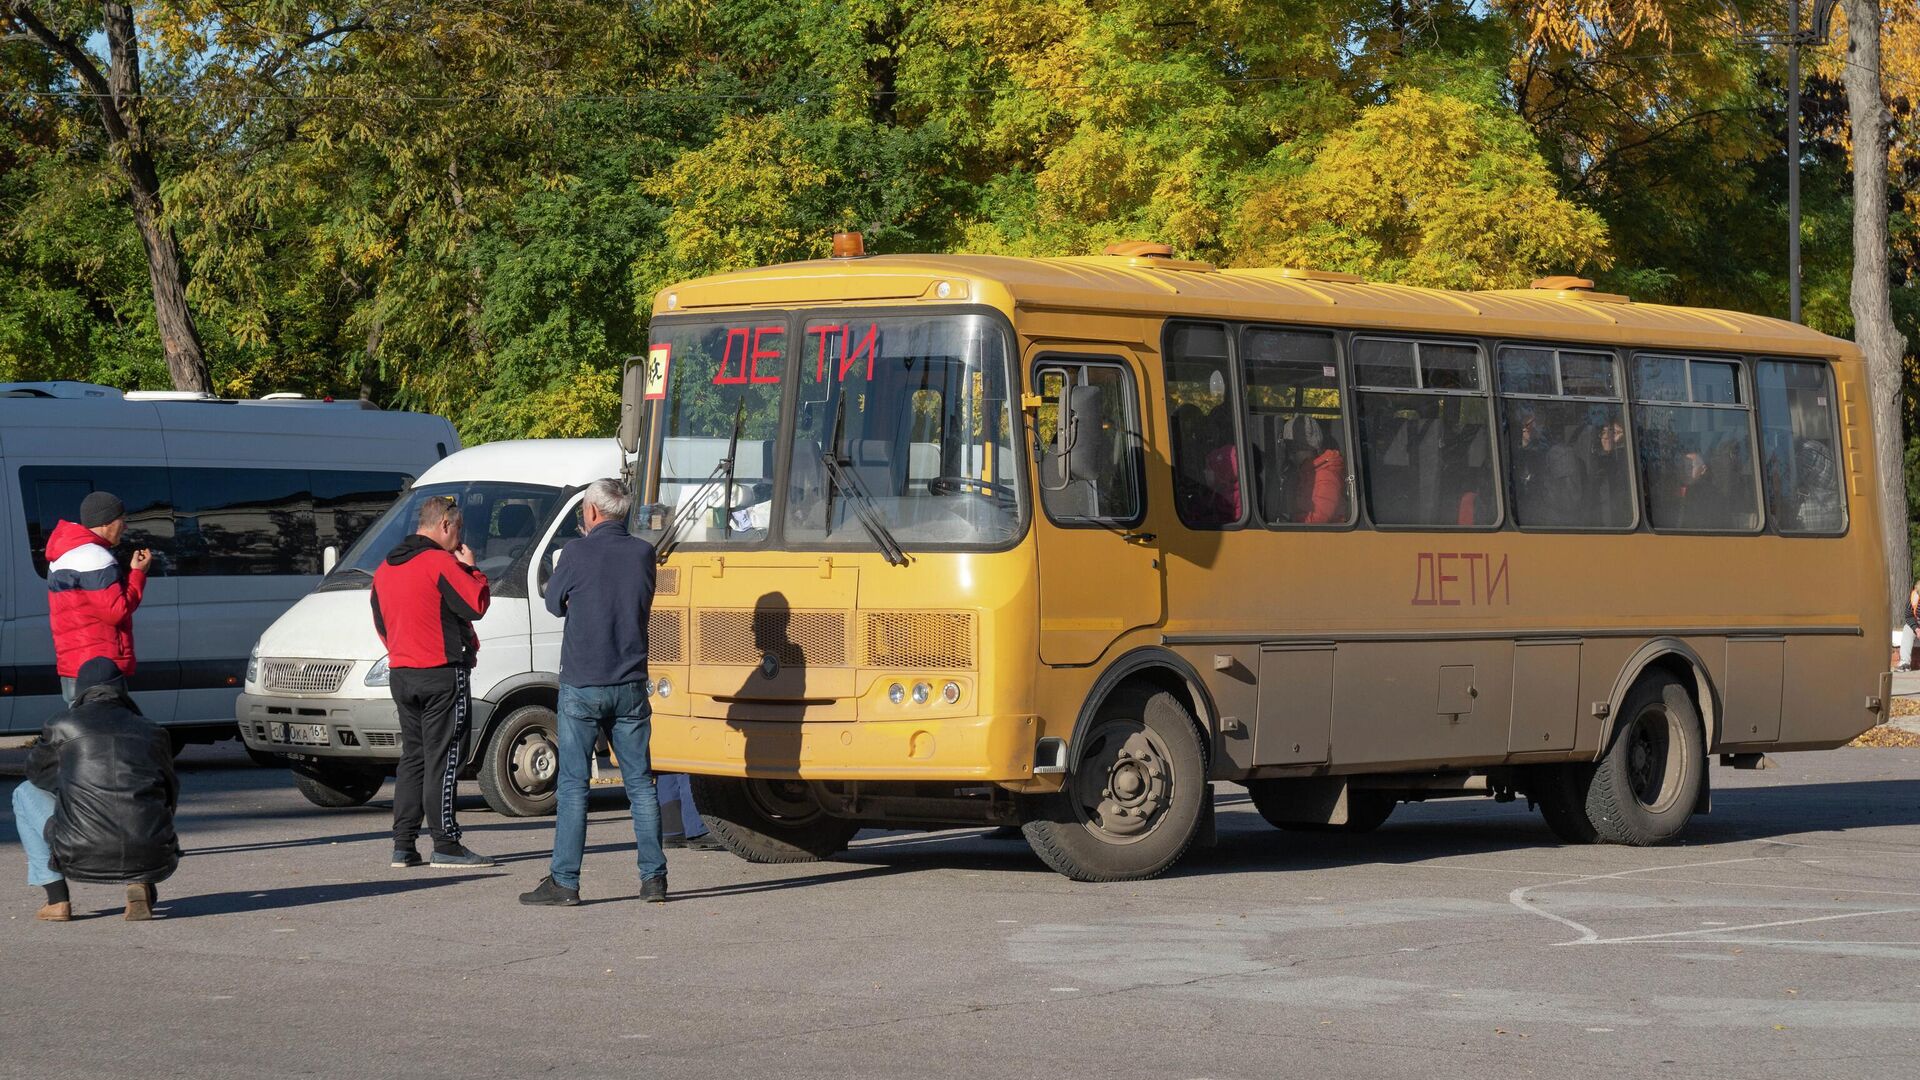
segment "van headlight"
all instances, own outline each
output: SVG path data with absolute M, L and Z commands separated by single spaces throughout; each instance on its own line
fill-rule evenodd
M 389 660 L 388 656 L 382 656 L 370 669 L 364 680 L 364 685 L 371 687 L 385 687 L 390 685 L 390 673 Z
M 256 645 L 250 652 L 247 662 L 244 680 L 247 685 L 257 684 L 259 679 L 259 665 L 258 646 Z

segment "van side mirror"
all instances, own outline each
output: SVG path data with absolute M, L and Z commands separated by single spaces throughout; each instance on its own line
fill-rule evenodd
M 327 545 L 323 550 L 321 556 L 323 576 L 332 573 L 338 564 L 339 550 L 336 545 Z
M 620 412 L 617 434 L 618 442 L 623 452 L 629 455 L 637 453 L 641 439 L 642 403 L 648 367 L 648 359 L 640 356 L 628 356 L 623 370 Z

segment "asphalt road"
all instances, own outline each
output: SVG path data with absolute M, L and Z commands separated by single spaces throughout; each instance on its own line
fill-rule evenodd
M 141 925 L 119 920 L 119 889 L 77 885 L 75 923 L 38 925 L 10 820 L 0 824 L 0 994 L 0 1076 L 77 1078 L 642 1076 L 1256 1078 L 1279 1077 L 1911 1077 L 1920 1048 L 1920 750 L 1878 749 L 1780 756 L 1773 771 L 1714 770 L 1714 806 L 1684 845 L 1651 850 L 1561 847 L 1525 807 L 1480 800 L 1403 807 L 1379 833 L 1359 839 L 1275 832 L 1254 816 L 1238 788 L 1220 792 L 1219 843 L 1156 882 L 1078 885 L 1046 871 L 1022 844 L 978 832 L 868 834 L 831 863 L 759 868 L 723 854 L 671 853 L 672 903 L 639 904 L 618 789 L 596 795 L 581 908 L 525 910 L 514 899 L 543 874 L 549 823 L 492 816 L 469 791 L 464 816 L 471 846 L 508 860 L 498 873 L 387 869 L 386 796 L 362 811 L 318 811 L 294 794 L 283 771 L 249 768 L 231 744 L 187 753 L 180 829 L 192 855 L 162 891 L 159 920 Z

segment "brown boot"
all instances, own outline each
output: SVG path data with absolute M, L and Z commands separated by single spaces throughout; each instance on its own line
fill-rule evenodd
M 154 886 L 146 884 L 129 884 L 126 890 L 126 901 L 125 917 L 126 921 L 148 921 L 152 919 L 152 909 L 157 896 Z
M 40 908 L 36 916 L 39 921 L 56 922 L 67 922 L 71 920 L 71 904 L 68 900 L 55 903 L 47 903 Z

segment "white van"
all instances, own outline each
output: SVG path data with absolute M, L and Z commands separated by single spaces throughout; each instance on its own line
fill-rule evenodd
M 585 486 L 598 478 L 620 475 L 624 459 L 613 439 L 503 441 L 466 449 L 435 465 L 344 555 L 322 583 L 261 635 L 237 708 L 240 731 L 250 749 L 291 760 L 296 784 L 313 803 L 330 807 L 357 806 L 371 799 L 396 766 L 400 751 L 399 724 L 389 692 L 385 651 L 372 625 L 368 592 L 373 571 L 388 552 L 415 528 L 419 504 L 431 496 L 454 496 L 464 509 L 465 540 L 490 582 L 491 606 L 475 627 L 481 643 L 472 677 L 473 720 L 465 749 L 463 776 L 475 777 L 489 806 L 507 816 L 551 814 L 557 765 L 555 726 L 562 621 L 549 615 L 539 597 L 555 551 L 578 534 L 578 505 Z
M 343 551 L 428 466 L 460 448 L 455 430 L 441 417 L 281 395 L 244 402 L 176 392 L 131 392 L 76 382 L 0 383 L 0 611 L 0 733 L 31 734 L 63 707 L 48 620 L 45 543 L 58 519 L 77 519 L 81 499 L 94 490 L 112 491 L 127 505 L 129 527 L 117 551 L 123 565 L 132 550 L 145 547 L 155 552 L 143 601 L 133 620 L 137 665 L 131 689 L 144 714 L 171 728 L 176 745 L 233 736 L 233 712 L 249 650 L 261 631 L 318 582 L 330 551 Z

